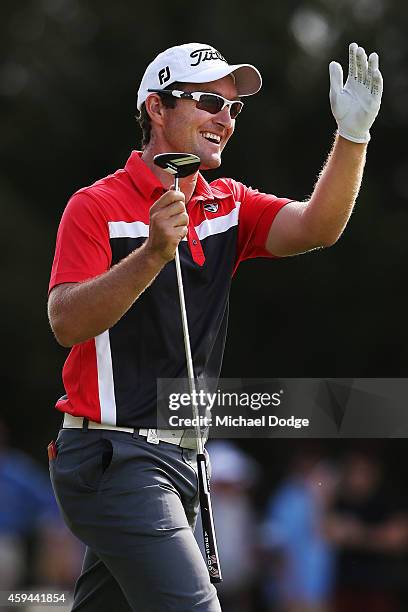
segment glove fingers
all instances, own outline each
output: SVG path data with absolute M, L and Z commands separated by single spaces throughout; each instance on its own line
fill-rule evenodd
M 373 75 L 372 66 L 369 60 L 368 63 L 367 74 L 366 85 L 367 89 L 371 92 L 372 88 L 372 83 Z
M 343 71 L 341 65 L 338 63 L 333 61 L 329 63 L 330 86 L 330 92 L 336 94 L 340 92 L 343 88 Z
M 379 59 L 378 54 L 374 52 L 370 54 L 368 61 L 368 70 L 367 87 L 370 92 L 373 92 L 374 80 L 376 80 L 376 88 L 382 87 L 382 79 L 381 74 L 379 71 Z M 381 83 L 378 82 L 378 73 L 380 76 Z M 374 75 L 376 75 L 376 79 L 375 78 Z
M 356 56 L 358 48 L 358 47 L 357 43 L 352 42 L 349 46 L 349 78 L 357 78 L 357 63 Z
M 366 82 L 368 65 L 367 57 L 364 48 L 358 47 L 356 55 L 357 77 L 358 82 L 363 84 Z
M 370 54 L 368 61 L 369 66 L 371 66 L 371 69 L 373 73 L 377 70 L 379 69 L 379 57 L 377 53 L 374 52 Z
M 372 88 L 371 90 L 373 94 L 376 98 L 381 98 L 383 87 L 383 79 L 380 71 L 377 69 L 373 74 L 372 84 Z

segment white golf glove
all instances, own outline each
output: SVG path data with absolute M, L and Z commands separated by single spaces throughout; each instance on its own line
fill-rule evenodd
M 371 53 L 368 60 L 364 49 L 352 42 L 349 46 L 349 74 L 346 82 L 343 87 L 343 73 L 341 65 L 336 62 L 331 62 L 329 66 L 330 78 L 330 98 L 331 108 L 338 126 L 338 133 L 344 138 L 357 143 L 368 143 L 370 139 L 369 131 L 378 113 L 380 107 L 383 88 L 383 79 L 378 67 L 378 53 Z

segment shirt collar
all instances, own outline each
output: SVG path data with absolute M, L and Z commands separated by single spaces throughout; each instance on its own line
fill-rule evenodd
M 198 200 L 208 200 L 212 201 L 215 199 L 221 199 L 229 196 L 230 194 L 223 192 L 212 186 L 205 180 L 203 176 L 199 172 L 197 179 L 196 187 L 193 196 L 195 198 Z
M 133 150 L 125 166 L 125 170 L 130 176 L 135 186 L 143 195 L 151 198 L 158 192 L 163 192 L 164 188 L 159 180 L 141 158 L 142 152 Z M 192 198 L 198 200 L 208 200 L 221 199 L 229 196 L 231 194 L 225 193 L 210 185 L 204 178 L 199 172 L 195 189 Z
M 133 150 L 125 166 L 125 171 L 127 171 L 131 178 L 135 186 L 141 194 L 150 198 L 158 191 L 163 192 L 164 188 L 159 180 L 141 158 L 142 152 Z

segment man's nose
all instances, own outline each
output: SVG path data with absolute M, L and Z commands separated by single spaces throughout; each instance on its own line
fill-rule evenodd
M 218 112 L 215 118 L 216 123 L 223 126 L 224 127 L 228 127 L 232 126 L 233 122 L 233 121 L 230 114 L 230 108 L 226 106 L 225 108 Z

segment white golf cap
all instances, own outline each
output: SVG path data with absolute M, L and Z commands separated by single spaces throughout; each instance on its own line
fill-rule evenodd
M 237 90 L 238 96 L 248 96 L 258 92 L 262 84 L 262 79 L 258 70 L 250 64 L 240 64 L 230 65 L 218 51 L 211 46 L 200 43 L 189 43 L 169 48 L 161 53 L 148 65 L 141 82 L 138 93 L 137 106 L 138 110 L 149 95 L 149 89 L 166 89 L 166 85 L 175 82 L 201 83 L 214 81 L 233 73 Z

